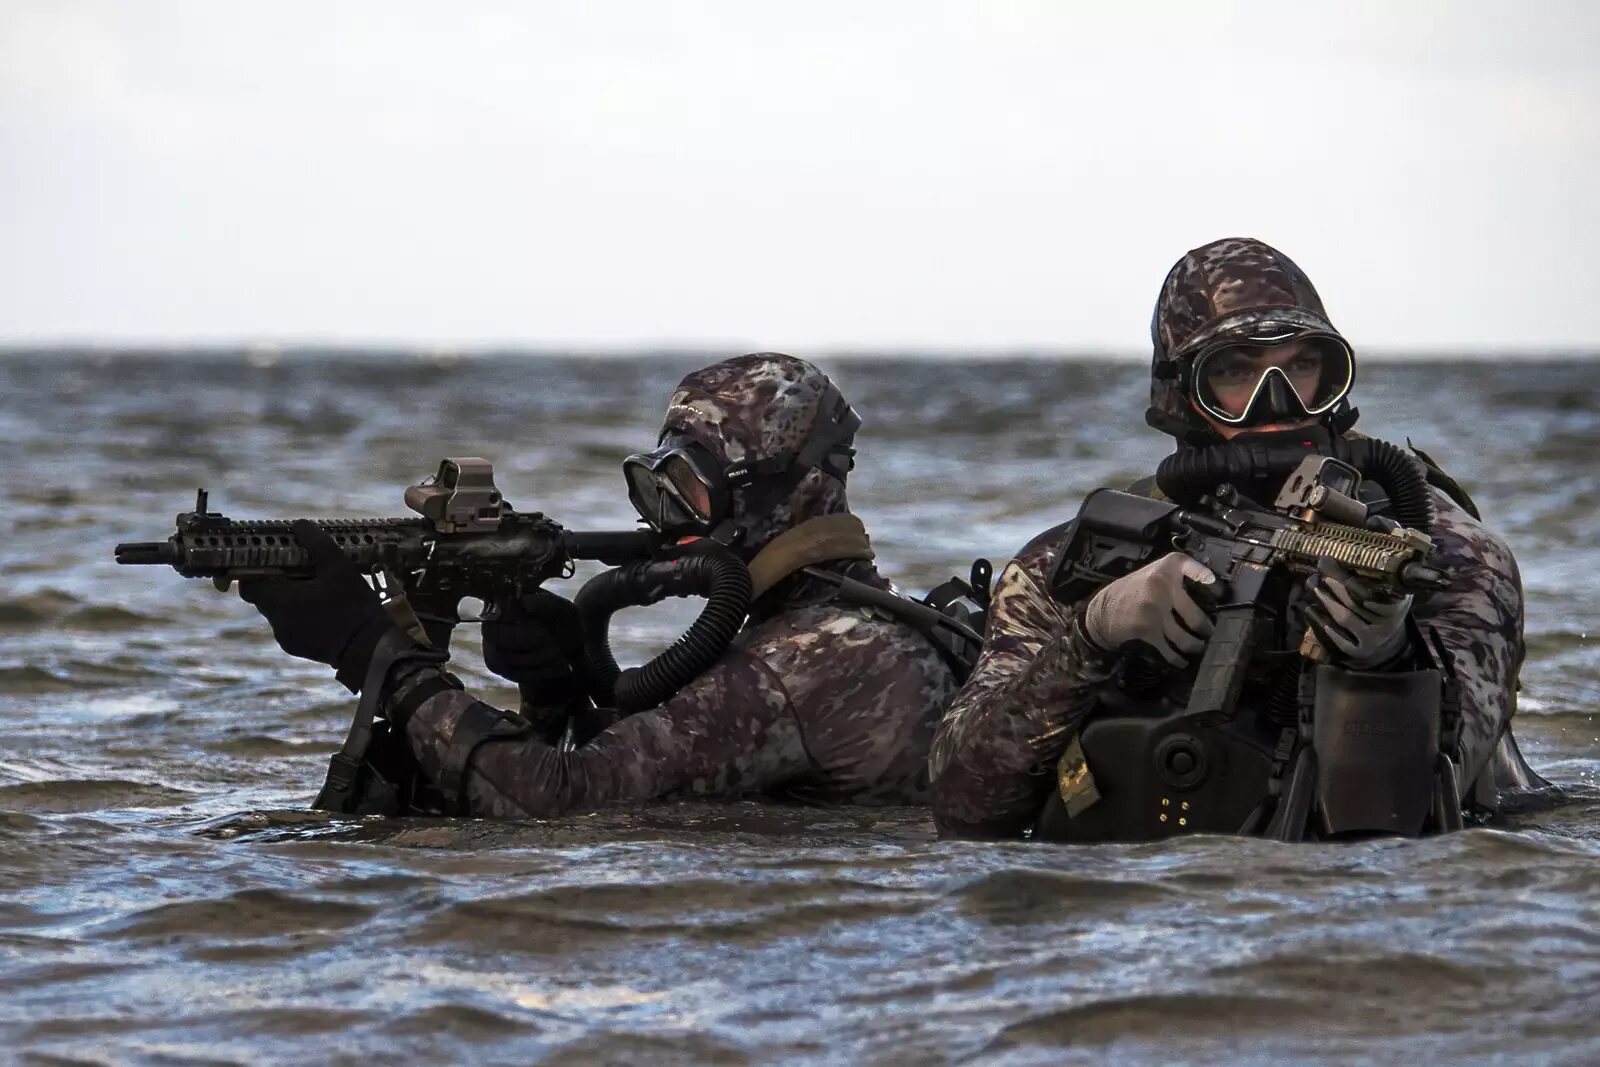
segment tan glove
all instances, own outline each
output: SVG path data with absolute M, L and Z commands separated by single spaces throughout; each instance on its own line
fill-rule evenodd
M 1115 652 L 1131 641 L 1148 645 L 1169 664 L 1178 670 L 1188 665 L 1188 657 L 1202 650 L 1215 626 L 1185 584 L 1213 585 L 1217 578 L 1206 566 L 1186 555 L 1175 552 L 1103 587 L 1090 601 L 1085 610 L 1085 626 L 1089 639 L 1104 649 Z

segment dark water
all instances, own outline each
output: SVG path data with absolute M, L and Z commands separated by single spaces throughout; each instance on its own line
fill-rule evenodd
M 1567 806 L 1439 840 L 1291 847 L 1228 839 L 1079 849 L 936 842 L 921 811 L 821 811 L 702 805 L 585 815 L 546 824 L 332 821 L 304 810 L 350 707 L 324 669 L 282 657 L 248 606 L 167 571 L 115 567 L 113 542 L 164 537 L 201 484 L 229 515 L 401 514 L 400 490 L 452 453 L 492 457 L 510 499 L 582 528 L 628 523 L 617 462 L 654 438 L 656 417 L 686 358 L 645 362 L 352 360 L 335 363 L 16 357 L 0 361 L 0 433 L 8 474 L 0 523 L 0 1049 L 22 1062 L 374 1062 L 370 1056 L 511 1063 L 1185 1063 L 1600 1062 L 1600 810 L 1591 798 L 1600 758 L 1600 364 L 1371 366 L 1364 374 L 1365 430 L 1422 443 L 1467 484 L 1519 555 L 1529 596 L 1529 652 L 1519 729 L 1530 760 L 1574 793 Z M 1165 448 L 1141 423 L 1145 372 L 1134 364 L 864 362 L 831 367 L 868 422 L 851 491 L 888 567 L 907 587 L 926 588 L 981 552 L 1000 558 L 1072 510 L 1087 488 L 1146 474 Z M 635 659 L 671 637 L 685 616 L 656 609 L 625 615 L 618 646 Z M 493 699 L 513 695 L 482 672 L 472 632 L 459 639 L 459 673 Z

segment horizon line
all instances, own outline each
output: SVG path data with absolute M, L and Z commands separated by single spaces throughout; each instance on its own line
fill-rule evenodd
M 19 342 L 0 340 L 0 358 L 47 356 L 90 356 L 148 358 L 232 358 L 263 363 L 310 357 L 361 359 L 396 357 L 439 362 L 503 358 L 623 360 L 649 358 L 703 357 L 717 352 L 742 353 L 779 350 L 711 342 L 701 343 L 663 342 L 620 345 L 491 343 L 458 345 L 384 342 L 143 342 L 91 341 Z M 822 359 L 884 359 L 1148 362 L 1150 352 L 1097 346 L 996 345 L 990 346 L 870 346 L 841 344 L 822 346 L 796 346 L 797 350 Z M 1560 345 L 1467 348 L 1406 346 L 1378 346 L 1357 350 L 1360 357 L 1377 362 L 1401 361 L 1436 362 L 1444 360 L 1483 362 L 1496 359 L 1585 361 L 1600 358 L 1599 344 L 1591 347 Z

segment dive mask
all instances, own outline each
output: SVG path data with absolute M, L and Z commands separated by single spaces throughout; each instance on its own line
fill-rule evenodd
M 731 545 L 747 533 L 739 524 L 771 513 L 810 470 L 819 469 L 843 482 L 854 463 L 851 442 L 862 421 L 831 382 L 818 401 L 817 414 L 804 441 L 796 451 L 722 465 L 708 448 L 681 431 L 667 431 L 655 451 L 628 456 L 623 465 L 630 500 L 642 518 L 660 533 L 679 536 L 709 536 Z M 742 519 L 734 521 L 733 492 L 746 489 Z
M 1321 415 L 1335 408 L 1347 396 L 1354 379 L 1354 355 L 1349 343 L 1335 333 L 1308 329 L 1298 325 L 1268 321 L 1253 324 L 1248 333 L 1220 336 L 1203 345 L 1189 360 L 1189 395 L 1204 412 L 1217 421 L 1232 426 L 1262 425 Z
M 729 483 L 727 472 L 717 464 L 707 449 L 688 437 L 667 437 L 656 450 L 627 457 L 622 464 L 630 501 L 642 518 L 661 533 L 708 534 L 727 513 Z

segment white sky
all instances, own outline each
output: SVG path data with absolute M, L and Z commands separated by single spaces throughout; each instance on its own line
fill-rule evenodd
M 1156 286 L 1182 251 L 1222 235 L 1255 235 L 1280 246 L 1308 269 L 1340 327 L 1362 348 L 1600 347 L 1600 2 L 1037 3 L 817 2 L 353 3 L 0 0 L 0 341 L 314 341 L 523 346 L 692 343 L 799 350 L 834 347 L 1143 349 Z

